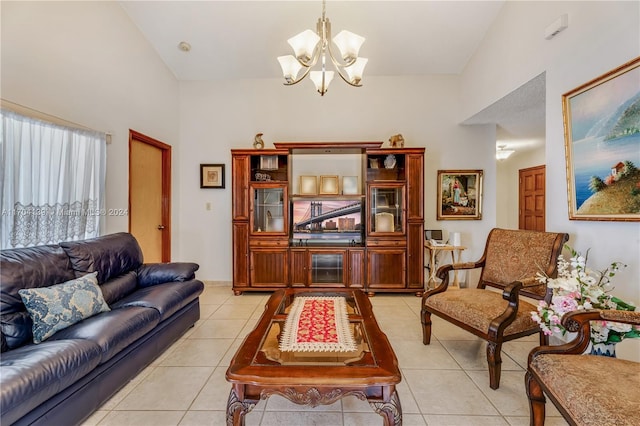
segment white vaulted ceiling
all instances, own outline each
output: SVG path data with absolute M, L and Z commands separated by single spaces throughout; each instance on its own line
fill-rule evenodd
M 322 12 L 322 0 L 284 1 L 178 1 L 132 0 L 119 3 L 178 80 L 214 80 L 244 78 L 281 78 L 281 71 L 276 57 L 292 53 L 287 39 L 306 29 L 315 30 L 316 23 Z M 443 74 L 461 74 L 501 10 L 506 0 L 492 1 L 477 0 L 411 1 L 349 1 L 327 0 L 326 11 L 334 35 L 344 29 L 366 37 L 360 55 L 369 59 L 364 75 L 369 76 L 397 76 Z M 465 124 L 497 123 L 499 134 L 507 135 L 511 139 L 538 140 L 544 135 L 544 76 L 534 84 L 522 86 L 528 90 L 519 95 L 515 92 L 468 120 Z M 177 47 L 182 40 L 191 44 L 191 51 L 186 53 Z
M 278 78 L 282 74 L 275 57 L 291 53 L 287 39 L 306 29 L 315 29 L 317 19 L 321 16 L 322 4 L 320 0 L 307 1 L 120 1 L 121 5 L 179 80 L 200 80 L 242 78 Z M 501 9 L 504 1 L 334 1 L 328 0 L 325 13 L 331 22 L 334 35 L 344 28 L 367 38 L 360 55 L 370 58 L 364 75 L 387 76 L 398 75 L 457 74 L 461 73 Z M 190 43 L 193 49 L 187 54 L 177 49 L 181 40 Z

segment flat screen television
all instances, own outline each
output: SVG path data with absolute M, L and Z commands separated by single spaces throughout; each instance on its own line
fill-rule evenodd
M 362 244 L 363 227 L 362 198 L 347 199 L 317 198 L 293 198 L 291 202 L 291 233 L 292 245 L 351 244 Z

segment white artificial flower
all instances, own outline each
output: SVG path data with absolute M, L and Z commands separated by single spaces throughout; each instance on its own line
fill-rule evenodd
M 629 324 L 614 322 L 607 322 L 607 327 L 612 330 L 615 331 L 619 332 L 624 333 L 628 332 L 632 330 L 632 326 L 633 325 Z
M 574 268 L 584 268 L 585 264 L 585 259 L 583 256 L 579 255 L 575 256 L 577 257 L 573 257 L 570 259 L 571 265 Z
M 574 277 L 568 278 L 560 277 L 562 278 L 558 278 L 551 280 L 549 280 L 547 284 L 549 288 L 555 289 L 559 289 L 568 292 L 573 292 L 579 290 L 579 284 L 578 280 Z
M 593 286 L 588 288 L 586 292 L 589 297 L 594 300 L 596 300 L 605 293 L 602 288 L 601 288 L 597 286 Z

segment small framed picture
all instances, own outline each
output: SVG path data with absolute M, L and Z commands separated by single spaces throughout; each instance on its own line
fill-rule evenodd
M 355 195 L 360 194 L 360 191 L 358 183 L 358 176 L 343 176 L 342 179 L 342 195 Z
M 438 170 L 438 183 L 437 194 L 438 198 L 437 209 L 437 220 L 462 220 L 467 219 L 480 220 L 482 217 L 482 190 L 483 170 Z
M 317 190 L 317 176 L 300 176 L 299 191 L 300 195 L 317 195 L 318 191 Z
M 339 194 L 339 189 L 338 176 L 320 176 L 320 194 Z
M 200 188 L 214 188 L 221 189 L 225 188 L 225 164 L 200 164 Z

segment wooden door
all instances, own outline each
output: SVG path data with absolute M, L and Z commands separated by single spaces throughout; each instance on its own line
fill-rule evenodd
M 424 216 L 424 202 L 423 198 L 424 194 L 423 186 L 424 178 L 424 156 L 421 154 L 408 154 L 406 162 L 407 186 L 407 220 L 411 221 L 415 220 L 422 221 Z
M 249 203 L 248 199 L 249 195 L 249 174 L 250 172 L 249 155 L 234 155 L 232 159 L 232 187 L 233 201 L 232 208 L 233 220 L 249 220 Z
M 402 289 L 406 288 L 406 249 L 384 248 L 367 248 L 367 288 L 372 289 L 378 288 L 381 289 Z
M 348 254 L 348 263 L 347 286 L 360 288 L 364 287 L 365 259 L 365 253 L 364 249 L 349 249 Z
M 250 256 L 250 278 L 252 287 L 286 287 L 288 282 L 288 248 L 274 248 L 264 249 L 251 249 Z
M 129 142 L 129 231 L 138 241 L 142 249 L 145 262 L 149 263 L 170 261 L 171 234 L 170 229 L 170 192 L 171 146 L 134 131 L 130 129 Z
M 290 280 L 291 286 L 307 286 L 308 280 L 308 265 L 309 261 L 308 259 L 309 255 L 307 249 L 290 249 Z
M 424 285 L 424 242 L 423 225 L 422 221 L 417 223 L 409 223 L 407 230 L 407 282 L 408 288 L 415 288 L 422 292 Z
M 248 242 L 249 238 L 249 226 L 247 222 L 233 222 L 233 279 L 234 291 L 236 287 L 247 287 L 250 285 L 249 280 L 249 260 L 248 256 L 249 250 L 249 246 Z
M 541 231 L 545 231 L 545 223 L 546 219 L 545 214 L 545 165 L 519 170 L 519 229 Z

